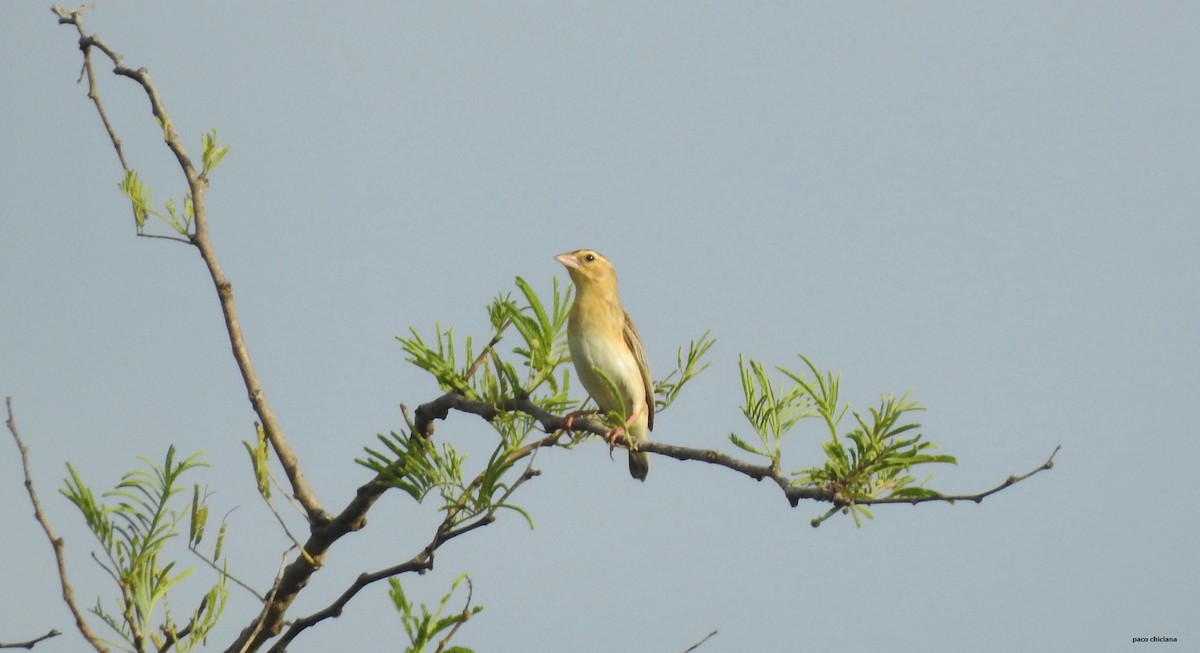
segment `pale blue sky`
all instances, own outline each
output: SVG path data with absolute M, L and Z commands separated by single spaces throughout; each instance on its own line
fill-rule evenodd
M 809 528 L 822 505 L 787 506 L 775 489 L 703 465 L 656 459 L 647 484 L 634 483 L 598 442 L 539 458 L 543 474 L 521 492 L 538 528 L 511 516 L 442 550 L 434 573 L 406 580 L 412 596 L 434 602 L 454 576 L 469 570 L 483 612 L 463 629 L 460 642 L 481 651 L 679 651 L 718 628 L 700 651 L 1131 651 L 1133 636 L 1174 636 L 1187 651 L 1200 642 L 1197 492 L 1200 293 L 1200 128 L 1200 7 L 1186 3 L 647 4 L 101 3 L 88 27 L 153 75 L 191 149 L 211 127 L 232 147 L 209 190 L 210 222 L 264 386 L 322 501 L 341 507 L 368 475 L 352 462 L 379 432 L 400 428 L 399 402 L 415 405 L 438 395 L 434 383 L 406 364 L 394 334 L 451 323 L 463 334 L 486 335 L 485 303 L 521 275 L 541 289 L 566 276 L 552 255 L 588 245 L 612 258 L 657 375 L 670 369 L 676 347 L 711 327 L 713 365 L 656 424 L 655 439 L 727 450 L 729 431 L 749 432 L 738 411 L 737 354 L 791 366 L 798 351 L 842 375 L 845 396 L 864 410 L 884 392 L 914 390 L 926 436 L 960 459 L 931 483 L 948 492 L 978 491 L 1037 465 L 1060 443 L 1057 468 L 977 505 L 883 508 L 860 530 L 847 517 Z M 255 495 L 240 441 L 253 436 L 253 420 L 226 344 L 215 295 L 193 250 L 133 236 L 117 163 L 81 85 L 75 36 L 36 1 L 6 7 L 0 41 L 0 395 L 12 395 L 43 498 L 66 545 L 82 602 L 111 590 L 87 556 L 96 547 L 56 488 L 69 460 L 95 486 L 111 485 L 141 454 L 159 459 L 168 444 L 208 453 L 214 510 L 230 514 L 234 572 L 265 588 L 286 542 Z M 38 652 L 79 650 L 82 645 L 58 596 L 50 550 L 30 516 L 11 443 L 0 449 L 0 642 L 64 630 Z M 329 603 L 360 573 L 410 558 L 429 537 L 432 510 L 392 496 L 372 510 L 369 528 L 341 542 L 292 613 L 304 615 Z M 103 92 L 132 161 L 162 200 L 183 187 L 137 89 L 104 73 Z M 292 645 L 291 651 L 392 650 L 402 632 L 380 585 Z M 458 414 L 437 431 L 480 457 L 489 432 L 476 418 Z M 812 465 L 821 433 L 814 425 L 794 434 L 787 465 Z M 214 651 L 245 623 L 252 600 L 236 591 Z

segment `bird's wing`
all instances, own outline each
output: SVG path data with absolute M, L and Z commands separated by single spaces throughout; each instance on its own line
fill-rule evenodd
M 623 311 L 624 317 L 624 327 L 623 332 L 625 343 L 633 354 L 641 374 L 645 392 L 648 420 L 647 429 L 652 431 L 655 408 L 655 397 L 652 378 L 649 371 L 645 353 L 642 343 L 634 325 L 627 312 Z

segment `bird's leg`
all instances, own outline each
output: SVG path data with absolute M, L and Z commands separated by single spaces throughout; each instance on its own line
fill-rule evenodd
M 618 427 L 611 429 L 605 436 L 605 440 L 610 444 L 610 460 L 613 456 L 613 452 L 615 448 L 617 439 L 622 433 L 627 433 L 626 429 L 636 421 L 646 409 L 644 406 L 626 419 L 624 427 Z M 633 449 L 632 437 L 630 437 L 630 449 Z
M 600 412 L 599 410 L 591 409 L 589 410 L 581 410 L 573 411 L 564 416 L 562 426 L 560 430 L 565 431 L 574 431 L 574 420 L 580 417 L 596 414 Z

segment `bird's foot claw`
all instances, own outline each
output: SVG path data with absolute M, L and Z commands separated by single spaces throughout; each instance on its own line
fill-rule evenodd
M 610 459 L 612 459 L 614 455 L 614 451 L 619 437 L 625 434 L 625 429 L 618 427 L 609 431 L 604 437 L 605 441 L 609 444 Z

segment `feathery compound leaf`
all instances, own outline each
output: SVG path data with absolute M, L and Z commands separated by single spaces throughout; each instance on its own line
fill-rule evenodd
M 377 435 L 378 439 L 388 448 L 389 453 L 380 452 L 369 448 L 365 449 L 369 457 L 365 460 L 357 458 L 355 462 L 376 472 L 382 481 L 405 492 L 418 502 L 422 502 L 429 491 L 438 485 L 441 480 L 439 470 L 437 450 L 433 443 L 423 438 L 393 432 L 389 436 Z
M 256 441 L 253 446 L 244 440 L 242 443 L 250 457 L 258 491 L 264 499 L 270 501 L 270 473 L 268 465 L 269 453 L 265 431 L 260 423 L 255 422 L 256 432 Z
M 139 230 L 144 227 L 148 217 L 152 213 L 153 199 L 149 189 L 145 187 L 134 170 L 128 169 L 119 185 L 120 190 L 125 194 L 132 204 L 136 224 Z
M 812 400 L 801 385 L 795 384 L 790 388 L 775 384 L 768 375 L 763 365 L 757 361 L 739 356 L 739 369 L 743 392 L 742 413 L 753 427 L 762 445 L 763 454 L 771 458 L 773 468 L 780 464 L 782 439 L 800 419 L 813 416 Z
M 436 609 L 431 611 L 427 604 L 422 603 L 418 606 L 408 598 L 399 579 L 389 578 L 389 596 L 400 617 L 403 626 L 411 644 L 405 648 L 405 653 L 424 653 L 442 633 L 446 633 L 437 646 L 437 651 L 470 651 L 462 647 L 445 648 L 449 641 L 458 631 L 458 626 L 483 610 L 482 606 L 471 606 L 472 591 L 470 578 L 466 574 L 462 574 L 452 582 L 450 589 L 440 600 Z M 447 616 L 442 616 L 460 584 L 465 581 L 469 587 L 466 603 L 461 611 Z
M 107 562 L 97 560 L 119 586 L 118 610 L 107 613 L 99 602 L 92 611 L 128 644 L 137 649 L 141 632 L 175 633 L 169 609 L 164 610 L 163 622 L 156 625 L 154 614 L 159 604 L 167 605 L 167 593 L 193 572 L 191 568 L 176 571 L 176 562 L 163 560 L 164 550 L 170 540 L 178 536 L 177 525 L 186 514 L 189 518 L 188 545 L 198 543 L 203 536 L 208 510 L 198 486 L 193 485 L 191 500 L 177 509 L 172 500 L 185 489 L 180 480 L 187 471 L 204 465 L 198 453 L 179 460 L 172 445 L 161 464 L 140 457 L 145 467 L 126 473 L 115 487 L 104 494 L 105 503 L 99 503 L 72 467 L 63 492 L 80 510 L 90 528 L 102 546 Z M 174 644 L 181 650 L 189 650 L 206 637 L 225 602 L 223 578 L 207 593 L 196 613 L 204 616 L 189 623 L 187 635 Z
M 515 277 L 515 282 L 519 289 L 525 297 L 529 307 L 533 313 L 540 333 L 553 336 L 553 324 L 546 312 L 540 299 L 536 293 L 528 283 L 522 277 Z
M 795 485 L 813 485 L 835 489 L 841 501 L 847 504 L 844 513 L 850 514 L 858 525 L 863 518 L 872 519 L 873 515 L 861 502 L 884 498 L 915 498 L 941 496 L 936 492 L 924 488 L 908 472 L 916 465 L 936 463 L 955 463 L 954 456 L 925 453 L 934 444 L 921 441 L 918 423 L 902 420 L 907 413 L 924 410 L 921 406 L 910 400 L 907 392 L 899 397 L 889 394 L 883 396 L 878 406 L 870 408 L 867 415 L 851 412 L 857 427 L 839 437 L 835 427 L 849 407 L 839 406 L 828 400 L 837 395 L 837 378 L 829 374 L 823 375 L 805 358 L 815 380 L 810 381 L 788 373 L 811 393 L 818 396 L 817 403 L 830 428 L 830 439 L 821 445 L 827 457 L 823 467 L 800 470 L 792 477 Z M 813 522 L 818 525 L 833 513 L 829 513 Z
M 208 513 L 208 507 L 204 503 L 201 498 L 199 485 L 194 485 L 191 506 L 189 525 L 189 545 L 194 547 L 199 545 L 202 541 L 207 521 Z
M 439 323 L 435 326 L 436 350 L 429 346 L 415 329 L 409 328 L 412 336 L 408 338 L 397 336 L 405 352 L 409 354 L 408 361 L 433 375 L 443 391 L 457 391 L 472 399 L 478 398 L 468 383 L 464 379 L 464 373 L 457 368 L 453 334 L 453 328 L 442 331 Z M 470 349 L 470 341 L 468 338 L 467 359 L 472 360 Z
M 677 348 L 677 367 L 655 385 L 656 403 L 656 415 L 665 410 L 675 401 L 685 384 L 708 368 L 710 363 L 699 364 L 703 358 L 715 343 L 715 339 L 710 337 L 710 332 L 706 330 L 700 337 L 689 342 L 688 351 L 685 361 L 682 348 Z
M 729 438 L 734 445 L 750 453 L 770 458 L 769 454 L 753 446 L 746 442 L 734 433 L 730 433 Z

